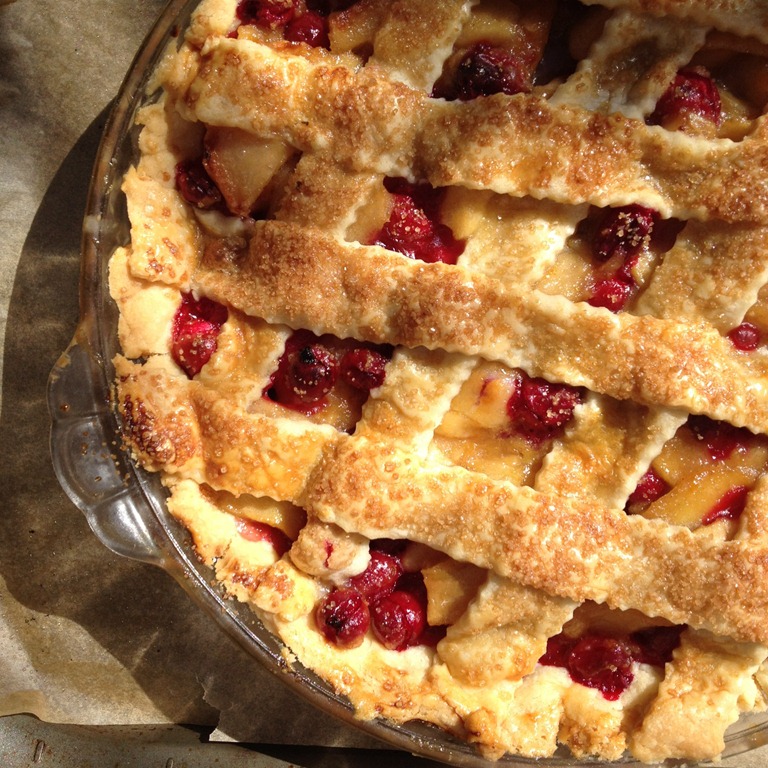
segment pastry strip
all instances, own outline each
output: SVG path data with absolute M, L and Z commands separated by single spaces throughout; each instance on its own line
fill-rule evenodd
M 292 58 L 254 42 L 219 39 L 202 58 L 199 73 L 183 96 L 189 116 L 209 124 L 236 127 L 267 137 L 280 136 L 299 149 L 332 151 L 338 162 L 355 170 L 427 179 L 435 186 L 460 185 L 518 196 L 546 197 L 557 202 L 617 205 L 638 202 L 661 211 L 662 215 L 689 218 L 715 217 L 730 221 L 763 221 L 768 214 L 768 150 L 765 143 L 765 121 L 759 121 L 754 133 L 738 143 L 729 140 L 707 141 L 673 133 L 616 115 L 605 115 L 578 108 L 557 107 L 537 95 L 497 96 L 466 102 L 446 102 L 387 79 L 372 67 L 354 71 L 322 53 Z
M 420 467 L 406 454 L 351 439 L 338 441 L 327 450 L 309 482 L 304 506 L 325 520 L 370 537 L 391 536 L 425 542 L 461 561 L 468 561 L 547 592 L 580 601 L 591 600 L 622 609 L 635 608 L 652 617 L 660 616 L 676 624 L 686 623 L 745 641 L 768 642 L 768 630 L 757 607 L 768 601 L 768 551 L 737 541 L 716 543 L 685 528 L 669 526 L 581 500 L 552 496 L 501 482 L 493 482 L 479 474 L 422 463 Z
M 247 254 L 225 263 L 203 261 L 193 278 L 204 293 L 267 321 L 376 342 L 476 354 L 540 375 L 622 399 L 634 399 L 642 403 L 679 407 L 760 431 L 768 430 L 768 402 L 764 372 L 758 377 L 720 334 L 708 325 L 665 321 L 648 316 L 619 315 L 530 290 L 516 291 L 456 267 L 413 261 L 377 248 L 376 259 L 370 258 L 371 248 L 337 242 L 318 231 L 303 231 L 272 221 L 258 227 Z M 748 385 L 735 391 L 732 382 L 750 380 Z
M 598 4 L 606 7 L 631 9 L 638 13 L 692 20 L 700 24 L 732 32 L 745 37 L 755 36 L 764 42 L 768 42 L 768 8 L 762 0 L 741 0 L 735 3 L 730 0 L 687 0 L 683 3 L 679 0 L 583 0 L 588 5 Z

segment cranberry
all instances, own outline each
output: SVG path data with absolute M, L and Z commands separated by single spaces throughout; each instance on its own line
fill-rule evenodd
M 521 372 L 516 377 L 514 389 L 506 404 L 507 413 L 514 429 L 535 444 L 554 437 L 572 417 L 575 406 L 580 402 L 581 397 L 578 390 L 568 385 L 551 383 L 541 378 L 531 378 Z
M 300 42 L 316 47 L 330 48 L 327 19 L 328 3 L 315 3 L 316 8 L 310 8 L 297 15 L 297 0 L 240 0 L 235 14 L 242 24 L 255 25 L 265 29 L 282 29 L 284 39 L 293 42 Z
M 529 92 L 531 88 L 530 75 L 523 61 L 509 50 L 486 41 L 482 41 L 473 46 L 461 59 L 458 65 L 453 86 L 455 97 L 461 100 L 469 100 L 483 96 L 488 96 L 498 93 L 509 95 Z
M 666 627 L 646 627 L 627 636 L 612 636 L 589 632 L 579 637 L 571 637 L 562 632 L 547 640 L 547 650 L 539 660 L 539 664 L 564 668 L 575 682 L 600 691 L 607 700 L 615 702 L 634 680 L 633 662 L 661 667 L 671 660 L 673 651 L 680 643 L 680 636 L 685 626 Z
M 622 640 L 598 635 L 585 635 L 575 644 L 569 657 L 567 669 L 572 679 L 578 683 L 599 690 L 606 699 L 612 701 L 616 700 L 634 679 L 632 649 L 628 643 Z
M 593 256 L 600 262 L 610 262 L 609 267 L 613 267 L 612 273 L 597 278 L 592 289 L 592 293 L 587 300 L 590 305 L 608 309 L 613 312 L 621 311 L 626 305 L 638 288 L 633 272 L 641 253 L 649 244 L 658 220 L 658 212 L 643 206 L 634 204 L 616 208 L 606 208 L 597 224 L 591 242 Z
M 725 460 L 736 450 L 746 450 L 747 444 L 754 436 L 747 429 L 735 427 L 725 422 L 714 421 L 704 416 L 691 416 L 688 421 L 688 425 L 695 437 L 703 442 L 711 459 L 717 461 Z
M 615 701 L 634 679 L 632 664 L 636 662 L 657 666 L 662 666 L 671 660 L 674 649 L 678 646 L 684 626 L 651 627 L 636 631 L 628 636 L 611 636 L 590 632 L 576 638 L 562 633 L 548 639 L 546 652 L 539 661 L 541 665 L 562 667 L 567 670 L 573 680 L 583 685 L 599 690 L 606 699 Z
M 284 27 L 284 39 L 293 42 L 302 42 L 314 47 L 330 49 L 327 18 L 314 11 L 307 11 L 299 16 L 294 16 Z
M 579 637 L 570 637 L 562 633 L 549 639 L 546 652 L 539 661 L 542 665 L 562 667 L 567 670 L 572 680 L 583 685 L 599 690 L 607 700 L 616 700 L 631 683 L 634 677 L 632 669 L 634 644 L 623 639 L 589 633 Z
M 664 626 L 650 627 L 633 632 L 630 636 L 631 643 L 635 646 L 634 657 L 636 661 L 661 668 L 672 659 L 673 651 L 679 646 L 681 633 L 686 627 L 678 625 L 679 626 Z
M 670 490 L 669 484 L 651 467 L 646 472 L 640 479 L 636 488 L 630 495 L 626 507 L 628 513 L 633 514 L 641 512 L 653 502 L 660 498 Z
M 248 541 L 265 541 L 271 544 L 280 557 L 291 548 L 292 543 L 290 538 L 280 529 L 258 521 L 239 519 L 236 526 L 239 534 Z
M 701 68 L 682 70 L 677 74 L 672 83 L 659 100 L 654 111 L 648 119 L 649 124 L 670 126 L 690 116 L 697 116 L 719 126 L 722 122 L 721 101 L 717 85 L 707 72 Z
M 384 381 L 388 359 L 384 355 L 377 351 L 361 347 L 347 351 L 341 361 L 340 376 L 348 384 L 356 389 L 363 391 L 369 391 L 382 385 Z
M 605 210 L 594 233 L 592 244 L 593 255 L 603 263 L 616 255 L 624 262 L 628 257 L 637 255 L 649 242 L 658 216 L 655 210 L 636 204 Z
M 754 324 L 747 322 L 743 322 L 731 330 L 727 335 L 735 348 L 741 351 L 754 351 L 761 344 L 762 340 L 760 331 Z
M 719 520 L 737 520 L 741 515 L 746 505 L 747 498 L 749 491 L 748 487 L 739 485 L 729 489 L 707 513 L 702 517 L 702 526 L 710 525 Z
M 370 614 L 368 606 L 362 595 L 354 589 L 348 588 L 340 588 L 334 590 L 322 600 L 318 604 L 315 611 L 315 620 L 318 628 L 327 640 L 342 648 L 354 648 L 361 644 L 370 624 Z
M 417 644 L 426 624 L 426 617 L 424 609 L 416 596 L 409 592 L 397 590 L 375 602 L 371 608 L 372 627 L 375 636 L 386 648 L 400 651 Z
M 296 9 L 294 0 L 239 0 L 236 11 L 236 16 L 241 23 L 257 25 L 263 28 L 276 28 L 285 26 L 294 16 Z
M 569 636 L 562 632 L 553 636 L 548 639 L 545 653 L 538 662 L 546 666 L 555 666 L 567 668 L 571 652 L 578 641 L 578 638 Z
M 334 355 L 314 335 L 307 332 L 298 332 L 289 339 L 272 380 L 268 393 L 270 397 L 283 405 L 308 413 L 316 412 L 325 405 L 325 396 L 332 390 L 337 378 L 338 364 Z
M 371 541 L 369 566 L 363 572 L 349 579 L 344 586 L 332 592 L 316 606 L 315 615 L 317 625 L 326 637 L 337 645 L 344 647 L 353 647 L 360 642 L 371 621 L 375 637 L 388 649 L 400 651 L 417 644 L 436 645 L 445 635 L 446 627 L 430 627 L 427 623 L 427 591 L 421 571 L 404 573 L 400 556 L 405 542 L 386 539 Z
M 443 195 L 443 190 L 437 190 L 426 184 L 414 185 L 399 179 L 387 179 L 384 186 L 394 195 L 392 211 L 389 219 L 378 234 L 372 239 L 372 243 L 402 254 L 410 258 L 419 259 L 429 263 L 440 262 L 455 264 L 464 247 L 464 242 L 456 239 L 449 227 L 439 221 L 439 208 Z
M 208 209 L 213 208 L 221 204 L 223 200 L 223 196 L 203 165 L 202 158 L 178 163 L 175 169 L 175 183 L 183 198 L 189 203 L 200 209 Z
M 196 300 L 190 293 L 182 294 L 182 301 L 173 319 L 171 346 L 171 354 L 174 360 L 185 372 L 189 378 L 195 377 L 217 349 L 217 341 L 222 325 L 227 319 L 228 313 L 226 307 L 204 297 Z
M 365 599 L 369 601 L 376 600 L 388 595 L 393 591 L 398 580 L 403 573 L 403 568 L 399 558 L 382 551 L 372 550 L 370 554 L 370 560 L 366 569 L 361 573 L 349 579 L 348 585 L 362 594 Z
M 632 283 L 625 281 L 618 277 L 612 277 L 599 280 L 594 284 L 591 296 L 586 300 L 591 306 L 605 308 L 613 312 L 619 312 L 624 308 L 636 290 L 636 286 Z

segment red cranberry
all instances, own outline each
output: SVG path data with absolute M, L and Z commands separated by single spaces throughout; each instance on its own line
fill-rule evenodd
M 189 378 L 196 376 L 217 349 L 217 341 L 221 328 L 228 315 L 227 308 L 204 297 L 196 299 L 189 293 L 182 295 L 182 301 L 174 316 L 171 343 L 171 354 L 174 360 L 185 372 Z
M 529 92 L 531 88 L 530 75 L 523 61 L 508 49 L 484 41 L 478 43 L 463 56 L 457 68 L 454 85 L 455 97 L 461 100 L 469 100 L 483 96 L 488 96 L 498 93 L 509 95 Z
M 418 599 L 409 592 L 397 590 L 375 602 L 371 608 L 372 629 L 377 639 L 388 649 L 401 651 L 418 643 L 420 637 L 426 625 L 426 617 L 424 609 Z
M 370 624 L 370 614 L 367 603 L 361 594 L 354 589 L 346 588 L 340 588 L 334 590 L 322 600 L 318 604 L 315 611 L 315 620 L 318 628 L 327 640 L 342 648 L 354 648 L 361 644 Z
M 681 633 L 686 627 L 679 626 L 664 626 L 650 627 L 633 632 L 630 636 L 630 642 L 635 646 L 634 657 L 636 661 L 661 668 L 672 659 L 673 651 L 679 646 Z
M 595 231 L 592 243 L 593 254 L 598 260 L 604 262 L 615 256 L 619 256 L 622 261 L 637 254 L 649 243 L 658 215 L 655 210 L 639 205 L 634 204 L 605 210 Z
M 393 205 L 390 217 L 381 230 L 373 239 L 372 243 L 402 254 L 410 258 L 419 259 L 429 263 L 440 262 L 455 264 L 464 249 L 464 242 L 456 240 L 450 228 L 439 221 L 439 209 L 443 194 L 443 190 L 437 190 L 426 184 L 413 185 L 403 180 L 387 179 L 384 186 L 394 195 Z
M 294 16 L 284 27 L 284 39 L 293 42 L 302 42 L 314 47 L 330 49 L 327 18 L 314 11 L 307 11 L 299 16 Z
M 634 204 L 616 208 L 609 208 L 603 212 L 592 237 L 592 254 L 600 262 L 612 261 L 616 268 L 612 275 L 597 278 L 587 302 L 592 306 L 606 308 L 613 312 L 621 311 L 635 293 L 638 287 L 633 274 L 633 270 L 643 249 L 649 245 L 659 215 L 650 208 Z
M 178 163 L 175 169 L 175 183 L 183 198 L 189 203 L 200 209 L 209 209 L 220 205 L 223 200 L 223 196 L 205 168 L 201 159 L 196 159 Z
M 581 397 L 577 389 L 565 384 L 553 384 L 541 378 L 531 378 L 520 372 L 516 379 L 514 389 L 506 404 L 507 413 L 515 430 L 532 442 L 537 443 L 554 437 L 572 417 L 574 409 L 580 401 Z
M 709 525 L 719 520 L 738 520 L 742 513 L 746 505 L 747 498 L 749 491 L 748 487 L 739 485 L 729 489 L 707 513 L 702 517 L 702 525 Z
M 744 352 L 754 351 L 761 344 L 762 340 L 760 331 L 754 324 L 747 322 L 743 322 L 731 330 L 727 335 L 735 348 Z
M 569 636 L 561 632 L 553 636 L 548 639 L 545 653 L 538 662 L 546 666 L 555 666 L 567 668 L 571 652 L 578 641 L 578 638 Z
M 590 632 L 580 637 L 571 637 L 563 633 L 550 638 L 545 653 L 538 662 L 544 665 L 565 668 L 573 680 L 583 685 L 599 690 L 606 699 L 615 701 L 634 679 L 633 661 L 661 667 L 672 658 L 672 653 L 679 643 L 684 626 L 652 627 L 639 630 L 626 637 L 613 637 Z
M 290 538 L 280 529 L 258 521 L 239 519 L 237 522 L 237 529 L 239 534 L 248 541 L 265 541 L 271 544 L 280 557 L 291 548 L 292 543 Z
M 587 301 L 591 306 L 605 308 L 613 312 L 619 312 L 624 308 L 634 293 L 636 289 L 635 285 L 617 277 L 613 277 L 600 280 L 595 283 L 591 295 Z
M 577 642 L 570 653 L 567 669 L 572 679 L 581 684 L 599 690 L 607 700 L 613 701 L 619 698 L 622 692 L 628 688 L 634 677 L 632 666 L 633 661 L 630 644 L 618 639 L 596 635 L 586 635 Z
M 370 554 L 370 561 L 366 569 L 361 573 L 349 579 L 348 586 L 360 592 L 366 600 L 373 601 L 388 595 L 393 591 L 398 580 L 403 573 L 403 568 L 399 558 L 381 551 L 373 550 Z
M 659 100 L 654 111 L 647 121 L 651 124 L 660 125 L 691 115 L 695 115 L 718 125 L 722 123 L 721 101 L 718 89 L 713 79 L 701 68 L 682 70 L 677 74 L 672 83 Z
M 325 403 L 324 399 L 334 386 L 337 377 L 338 363 L 334 355 L 311 334 L 300 332 L 290 338 L 273 377 L 269 391 L 270 397 L 283 405 L 309 413 L 318 411 Z
M 748 442 L 754 437 L 747 429 L 734 427 L 726 422 L 714 421 L 704 416 L 691 416 L 687 423 L 696 438 L 703 442 L 711 459 L 717 461 L 726 460 L 735 450 L 746 450 Z
M 669 485 L 653 468 L 649 468 L 646 472 L 640 479 L 636 488 L 630 495 L 627 504 L 627 511 L 631 514 L 637 513 L 642 511 L 649 505 L 667 493 L 670 489 Z
M 294 0 L 240 0 L 236 10 L 236 17 L 243 24 L 251 24 L 266 28 L 276 28 L 285 26 L 294 16 L 296 9 Z
M 384 355 L 377 351 L 361 347 L 347 351 L 341 360 L 340 375 L 345 382 L 354 388 L 363 391 L 369 391 L 382 385 L 385 378 L 387 359 Z
M 548 640 L 546 652 L 539 661 L 544 666 L 556 666 L 566 669 L 573 680 L 583 685 L 599 690 L 607 700 L 616 700 L 632 681 L 633 644 L 624 640 L 595 634 L 587 634 L 581 637 L 571 637 L 561 633 Z

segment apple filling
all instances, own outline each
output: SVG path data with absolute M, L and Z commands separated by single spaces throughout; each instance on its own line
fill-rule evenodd
M 225 215 L 248 219 L 265 218 L 273 212 L 279 199 L 277 191 L 283 188 L 296 159 L 296 152 L 282 139 L 262 139 L 237 128 L 208 127 L 205 133 L 204 143 L 199 155 L 179 162 L 176 167 L 175 181 L 181 196 L 198 211 L 216 211 Z
M 721 521 L 733 531 L 745 506 L 748 494 L 768 466 L 768 438 L 703 417 L 692 416 L 665 445 L 628 500 L 627 511 L 631 514 L 638 514 L 694 529 Z
M 433 448 L 453 463 L 471 470 L 482 471 L 490 476 L 523 484 L 530 483 L 554 440 L 566 427 L 581 396 L 576 388 L 552 383 L 497 364 L 485 362 L 478 365 L 457 394 L 434 435 Z

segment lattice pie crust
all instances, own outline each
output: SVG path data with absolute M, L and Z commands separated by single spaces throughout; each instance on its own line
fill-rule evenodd
M 110 288 L 120 310 L 116 397 L 128 447 L 147 469 L 163 473 L 171 512 L 188 526 L 197 552 L 229 595 L 249 604 L 296 658 L 349 698 L 361 718 L 425 719 L 476 745 L 485 756 L 549 757 L 563 743 L 575 756 L 706 759 L 722 753 L 724 731 L 745 712 L 764 709 L 760 669 L 768 653 L 768 478 L 768 357 L 762 342 L 768 318 L 768 123 L 761 117 L 768 95 L 768 6 L 759 0 L 606 0 L 601 4 L 540 0 L 402 0 L 320 4 L 204 0 L 155 76 L 162 95 L 140 112 L 140 157 L 123 182 L 133 236 L 110 260 Z M 321 627 L 321 607 L 368 569 L 375 550 L 397 561 L 430 626 L 395 649 L 372 626 L 341 645 Z M 413 258 L 382 237 L 401 198 L 419 203 L 417 188 L 433 196 L 421 208 L 456 258 Z M 378 367 L 371 387 L 336 384 L 313 399 L 300 382 L 319 374 L 318 347 L 344 368 L 349 350 Z M 473 93 L 482 45 L 505 49 L 524 72 L 518 92 Z M 657 118 L 671 83 L 685 70 L 718 88 L 720 107 L 698 106 Z M 534 382 L 533 399 L 567 384 L 542 407 L 547 429 L 512 404 L 526 383 Z M 631 651 L 638 637 L 674 637 L 661 661 Z M 651 223 L 633 239 L 626 233 L 637 210 Z M 383 598 L 367 595 L 356 606 L 372 616 Z M 605 211 L 620 215 L 600 241 Z M 280 384 L 291 360 L 305 372 Z M 399 221 L 407 240 L 420 219 Z M 546 73 L 549 60 L 569 62 Z

